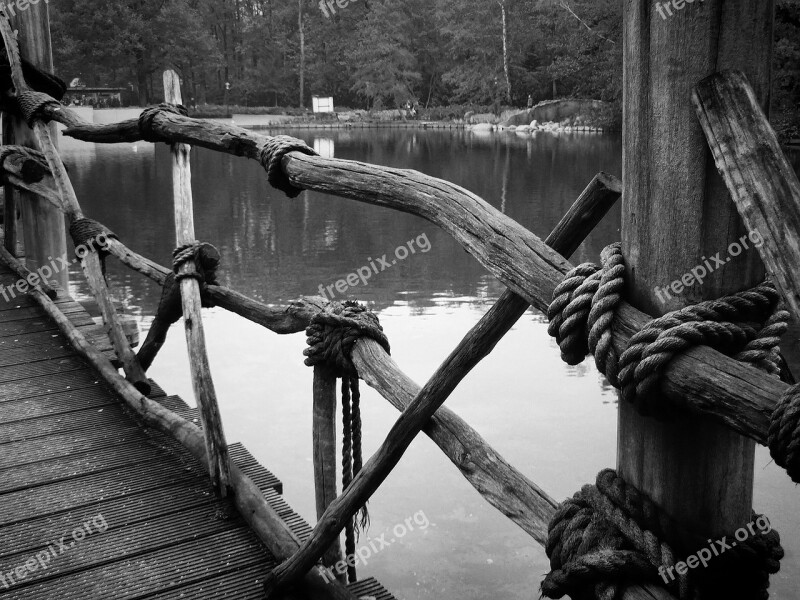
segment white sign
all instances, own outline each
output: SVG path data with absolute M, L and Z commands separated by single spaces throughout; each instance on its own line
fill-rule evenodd
M 314 113 L 330 113 L 334 112 L 333 97 L 328 97 L 312 96 L 312 107 Z

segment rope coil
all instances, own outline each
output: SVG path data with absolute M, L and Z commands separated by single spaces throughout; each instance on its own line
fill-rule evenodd
M 294 186 L 282 169 L 281 161 L 287 153 L 295 151 L 314 156 L 319 155 L 303 141 L 286 135 L 270 136 L 259 151 L 259 161 L 267 172 L 269 183 L 274 187 L 284 192 L 290 199 L 299 195 L 302 189 Z
M 177 105 L 162 103 L 155 106 L 148 107 L 143 110 L 138 119 L 138 128 L 143 140 L 148 142 L 155 143 L 161 142 L 168 143 L 172 142 L 154 131 L 153 123 L 156 116 L 167 113 L 170 114 L 175 114 L 183 116 L 188 116 L 188 109 L 182 105 Z
M 626 482 L 613 470 L 607 469 L 599 473 L 595 485 L 586 485 L 571 498 L 560 505 L 549 526 L 546 550 L 552 569 L 542 582 L 542 594 L 550 598 L 560 598 L 566 595 L 576 598 L 596 598 L 600 600 L 616 600 L 620 598 L 624 587 L 631 582 L 662 584 L 684 600 L 713 596 L 730 600 L 764 600 L 768 598 L 769 575 L 778 572 L 784 554 L 778 533 L 771 529 L 738 540 L 722 552 L 713 554 L 707 550 L 709 558 L 703 567 L 683 574 L 676 570 L 676 551 L 664 540 L 666 533 L 688 535 L 692 551 L 684 555 L 698 554 L 712 542 L 689 535 L 645 495 Z M 753 522 L 759 522 L 765 517 L 753 513 Z
M 784 467 L 794 483 L 800 483 L 800 385 L 795 385 L 788 388 L 780 399 L 776 408 L 771 416 L 768 438 L 768 444 L 772 457 L 779 466 Z
M 69 230 L 73 243 L 76 248 L 82 247 L 86 248 L 90 251 L 98 251 L 101 255 L 105 253 L 101 245 L 99 248 L 96 244 L 101 237 L 110 238 L 117 238 L 117 236 L 103 224 L 95 220 L 87 218 L 80 218 L 74 220 L 70 223 Z

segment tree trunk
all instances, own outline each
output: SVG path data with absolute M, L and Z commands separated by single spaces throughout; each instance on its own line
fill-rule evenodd
M 304 34 L 303 11 L 303 0 L 298 0 L 298 24 L 299 30 L 300 52 L 299 77 L 299 106 L 304 108 L 304 90 L 305 68 L 305 45 Z
M 511 86 L 509 68 L 508 45 L 507 16 L 505 2 L 505 0 L 497 0 L 501 8 L 502 22 L 503 61 L 504 73 L 506 85 L 506 98 L 509 103 L 511 103 Z

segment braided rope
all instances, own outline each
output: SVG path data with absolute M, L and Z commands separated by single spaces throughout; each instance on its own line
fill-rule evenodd
M 62 106 L 60 102 L 46 93 L 33 90 L 33 89 L 18 90 L 16 98 L 21 113 L 28 125 L 32 128 L 36 120 L 43 117 L 43 110 L 49 106 L 54 106 L 58 107 Z
M 203 289 L 206 284 L 217 285 L 217 270 L 220 260 L 220 253 L 212 244 L 204 242 L 194 241 L 180 246 L 173 251 L 173 270 L 175 274 L 175 281 L 179 282 L 187 278 L 197 279 Z M 191 273 L 180 273 L 180 267 L 193 260 L 197 270 Z M 204 300 L 212 307 L 211 301 L 208 297 Z
M 270 136 L 259 151 L 260 162 L 267 172 L 269 183 L 274 187 L 284 192 L 290 199 L 299 195 L 302 189 L 294 186 L 283 171 L 281 161 L 287 153 L 295 151 L 314 156 L 319 155 L 303 141 L 286 135 Z
M 88 218 L 74 219 L 70 224 L 69 229 L 70 235 L 76 248 L 83 247 L 90 251 L 94 250 L 103 254 L 102 249 L 95 246 L 95 242 L 98 242 L 100 237 L 111 238 L 117 238 L 116 234 L 109 230 L 106 226 L 99 222 Z
M 771 455 L 777 464 L 786 469 L 788 474 L 795 483 L 800 483 L 800 384 L 789 387 L 780 399 L 776 408 L 772 414 L 768 435 L 768 444 Z
M 342 379 L 342 414 L 343 430 L 342 453 L 342 493 L 348 488 L 353 478 L 353 456 L 352 452 L 353 444 L 352 419 L 352 400 L 350 392 L 350 377 L 345 375 Z M 354 555 L 356 538 L 355 529 L 355 516 L 348 519 L 345 528 L 345 556 L 349 557 Z M 355 566 L 348 564 L 347 569 L 348 581 L 352 583 L 357 579 Z
M 622 582 L 654 582 L 664 585 L 684 600 L 704 597 L 712 589 L 714 596 L 731 600 L 768 599 L 769 575 L 778 572 L 783 552 L 777 532 L 771 530 L 739 540 L 723 553 L 714 555 L 705 568 L 680 574 L 675 569 L 677 564 L 675 551 L 664 539 L 667 531 L 675 538 L 686 532 L 646 496 L 627 483 L 610 468 L 599 473 L 595 485 L 589 485 L 560 505 L 550 523 L 546 550 L 552 569 L 542 582 L 542 594 L 551 598 L 570 597 L 615 600 L 622 596 Z M 689 536 L 689 546 L 692 550 L 706 548 L 711 541 Z M 758 521 L 764 517 L 753 513 L 753 520 Z M 666 573 L 676 576 L 671 582 Z
M 162 142 L 167 143 L 171 143 L 171 141 L 157 133 L 153 127 L 153 123 L 156 116 L 165 113 L 169 113 L 184 116 L 188 116 L 188 109 L 182 105 L 177 105 L 162 103 L 158 105 L 145 108 L 140 115 L 138 119 L 138 127 L 143 140 L 148 142 L 155 143 Z

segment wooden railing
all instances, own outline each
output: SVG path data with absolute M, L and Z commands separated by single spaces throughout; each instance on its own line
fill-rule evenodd
M 30 292 L 79 351 L 147 423 L 171 434 L 205 464 L 220 496 L 230 492 L 242 515 L 277 558 L 285 562 L 276 569 L 268 587 L 272 589 L 302 578 L 308 590 L 325 597 L 352 597 L 337 581 L 328 585 L 313 566 L 322 558 L 327 565 L 342 555 L 337 539 L 345 524 L 384 481 L 417 434 L 424 430 L 487 501 L 543 545 L 556 502 L 503 458 L 462 419 L 442 405 L 467 373 L 483 359 L 531 305 L 544 312 L 557 284 L 572 265 L 566 260 L 622 194 L 620 181 L 600 173 L 585 190 L 545 242 L 467 190 L 417 172 L 290 152 L 283 157 L 280 167 L 293 185 L 418 215 L 444 229 L 509 289 L 472 329 L 422 388 L 405 375 L 378 342 L 363 338 L 353 347 L 352 360 L 360 377 L 403 413 L 382 445 L 342 494 L 336 497 L 335 452 L 332 448 L 334 389 L 330 372 L 314 369 L 314 453 L 319 521 L 309 541 L 301 545 L 243 472 L 230 463 L 203 337 L 200 286 L 191 276 L 180 281 L 195 395 L 203 417 L 203 431 L 144 396 L 145 376 L 119 326 L 96 252 L 86 256 L 83 266 L 127 375 L 127 382 L 57 309 L 43 284 Z M 701 84 L 697 95 L 698 111 L 721 170 L 745 220 L 755 228 L 775 227 L 777 215 L 791 215 L 781 223 L 781 238 L 767 236 L 760 250 L 766 263 L 779 273 L 778 286 L 797 316 L 798 256 L 785 254 L 777 239 L 791 239 L 798 249 L 800 183 L 786 164 L 765 117 L 753 109 L 746 81 L 730 73 Z M 708 415 L 762 444 L 766 441 L 770 414 L 788 385 L 706 347 L 699 347 L 672 361 L 661 383 L 665 397 L 680 400 L 692 412 Z M 61 209 L 73 221 L 82 217 L 79 204 L 45 124 L 53 120 L 66 125 L 65 135 L 99 144 L 142 140 L 138 119 L 110 125 L 86 123 L 74 112 L 54 101 L 42 106 L 34 126 L 41 153 L 20 147 L 4 147 L 3 169 L 10 185 L 38 195 Z M 271 138 L 230 125 L 199 120 L 166 111 L 154 114 L 151 130 L 172 146 L 177 245 L 194 242 L 188 144 L 258 160 Z M 219 306 L 281 334 L 301 332 L 327 304 L 321 298 L 303 298 L 282 309 L 270 307 L 223 286 L 208 284 L 202 290 Z M 124 264 L 164 286 L 172 270 L 142 256 L 112 237 L 106 250 Z M 614 332 L 614 344 L 619 353 L 651 317 L 623 303 Z M 756 120 L 760 138 L 771 143 L 759 146 L 762 161 L 748 160 L 755 142 L 734 125 L 743 106 Z M 652 585 L 630 585 L 625 594 L 626 599 L 672 598 L 665 590 Z M 177 74 L 165 74 L 166 102 L 180 104 Z M 0 17 L 0 27 L 13 64 L 19 63 L 8 21 Z M 10 252 L 2 252 L 2 259 L 24 276 L 26 269 Z M 17 92 L 26 88 L 19 68 L 13 70 Z M 194 267 L 188 262 L 178 274 L 190 274 Z M 767 195 L 760 185 L 772 181 Z

